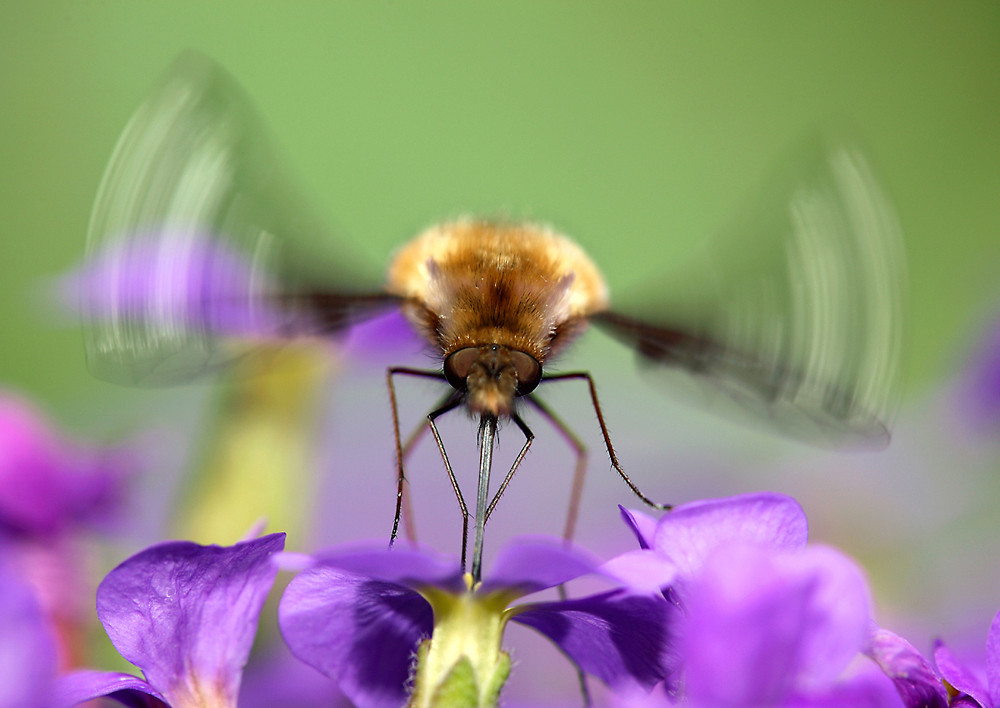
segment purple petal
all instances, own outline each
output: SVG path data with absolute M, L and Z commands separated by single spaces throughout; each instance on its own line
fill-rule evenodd
M 103 252 L 94 255 L 84 267 L 67 277 L 63 282 L 64 300 L 83 317 L 100 322 L 155 325 L 164 331 L 180 332 L 208 330 L 219 335 L 244 336 L 269 336 L 279 333 L 279 315 L 267 304 L 267 296 L 271 291 L 268 274 L 255 271 L 253 262 L 208 233 L 179 229 L 130 235 L 110 244 Z
M 101 697 L 109 697 L 130 708 L 170 708 L 163 696 L 144 680 L 127 674 L 85 670 L 71 673 L 60 677 L 56 684 L 54 706 L 73 706 L 86 701 Z
M 983 708 L 983 705 L 966 694 L 960 694 L 951 698 L 949 704 L 949 708 Z
M 411 664 L 420 640 L 431 635 L 434 618 L 429 603 L 415 592 L 398 584 L 375 580 L 321 564 L 298 575 L 288 586 L 279 605 L 279 623 L 284 640 L 294 655 L 336 681 L 343 692 L 360 708 L 396 708 L 404 702 Z M 398 557 L 394 551 L 383 555 Z M 399 553 L 401 559 L 408 555 Z
M 384 369 L 388 366 L 398 364 L 401 356 L 407 353 L 418 353 L 426 349 L 426 343 L 418 335 L 401 310 L 396 309 L 356 324 L 352 326 L 342 345 L 347 354 L 366 367 Z
M 90 523 L 114 513 L 119 502 L 122 482 L 139 463 L 125 450 L 103 450 L 82 445 L 59 435 L 48 420 L 28 401 L 7 393 L 0 393 L 0 524 L 15 530 L 36 535 L 55 533 L 71 525 Z
M 979 678 L 975 675 L 955 657 L 953 653 L 942 641 L 938 640 L 935 644 L 933 655 L 935 665 L 942 678 L 946 681 L 958 692 L 969 696 L 981 707 L 992 708 L 992 702 L 987 689 Z
M 479 592 L 487 593 L 499 591 L 514 592 L 518 597 L 559 585 L 596 570 L 598 562 L 580 549 L 569 547 L 563 542 L 547 538 L 535 537 L 515 539 L 502 548 L 485 579 Z
M 653 547 L 674 561 L 681 576 L 690 577 L 696 574 L 711 551 L 717 547 L 735 542 L 760 544 L 779 550 L 789 550 L 805 548 L 808 532 L 806 517 L 799 504 L 792 497 L 771 493 L 758 493 L 718 499 L 698 501 L 676 507 L 660 519 L 654 537 Z
M 799 676 L 801 683 L 807 687 L 826 684 L 836 678 L 844 667 L 865 648 L 871 628 L 871 600 L 864 572 L 854 561 L 833 548 L 813 546 L 800 553 L 792 553 L 782 556 L 788 563 L 785 569 L 793 579 L 811 586 L 812 605 L 809 618 L 809 631 L 805 638 L 803 661 Z
M 550 639 L 585 672 L 595 676 L 617 690 L 649 690 L 669 673 L 671 664 L 671 619 L 674 609 L 660 596 L 633 595 L 617 590 L 611 592 L 573 600 L 525 605 L 512 617 L 513 621 L 532 627 Z
M 626 689 L 616 689 L 611 705 L 615 708 L 669 708 L 677 704 L 674 694 L 665 689 L 663 684 L 655 686 L 650 692 L 638 687 Z
M 958 391 L 958 404 L 968 420 L 980 427 L 995 430 L 1000 421 L 1000 317 L 987 326 L 967 369 L 964 373 Z
M 4 563 L 0 561 L 0 706 L 17 706 L 23 708 L 47 708 L 50 685 L 55 675 L 56 663 L 55 642 L 32 588 L 19 577 L 8 570 Z
M 171 703 L 183 703 L 193 681 L 225 700 L 236 701 L 241 671 L 247 660 L 256 631 L 259 613 L 278 572 L 270 557 L 284 547 L 284 534 L 274 534 L 229 547 L 203 546 L 188 542 L 169 542 L 146 549 L 113 569 L 99 586 L 97 594 L 97 614 L 113 644 L 126 659 L 141 668 L 150 684 L 156 687 Z
M 651 550 L 637 550 L 622 554 L 604 563 L 600 568 L 601 573 L 612 578 L 636 592 L 645 593 L 659 592 L 674 581 L 677 575 L 677 570 L 673 562 L 661 554 Z
M 657 522 L 654 518 L 642 512 L 632 509 L 627 509 L 619 504 L 619 509 L 623 520 L 636 537 L 641 549 L 647 549 L 652 547 L 652 539 L 654 539 Z
M 708 705 L 776 705 L 799 692 L 816 692 L 826 690 L 864 646 L 869 625 L 869 600 L 864 577 L 854 563 L 833 549 L 818 547 L 796 552 L 779 552 L 756 545 L 739 545 L 720 548 L 706 560 L 701 576 L 689 587 L 683 642 L 687 690 L 696 701 Z
M 782 708 L 906 708 L 893 683 L 879 668 L 875 663 L 866 658 L 860 668 L 852 671 L 831 687 L 821 692 L 798 695 L 782 704 Z
M 868 653 L 893 681 L 900 696 L 907 708 L 946 708 L 948 704 L 948 696 L 943 683 L 930 664 L 911 644 L 901 637 L 885 629 L 878 629 L 873 633 Z
M 466 587 L 457 561 L 449 556 L 442 556 L 425 549 L 406 547 L 387 548 L 383 546 L 362 545 L 361 546 L 333 549 L 315 554 L 314 558 L 318 563 L 369 579 L 398 584 L 413 589 L 430 586 L 456 592 L 464 591 Z

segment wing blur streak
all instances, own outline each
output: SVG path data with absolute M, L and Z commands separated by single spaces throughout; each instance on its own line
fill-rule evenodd
M 71 279 L 70 288 L 84 321 L 88 366 L 101 378 L 125 384 L 157 385 L 183 382 L 246 352 L 248 341 L 330 333 L 397 301 L 374 286 L 351 288 L 368 269 L 346 260 L 344 253 L 329 254 L 332 238 L 282 171 L 251 105 L 234 82 L 208 58 L 186 53 L 176 61 L 154 92 L 135 113 L 118 142 L 99 189 L 88 230 L 86 266 Z
M 182 55 L 125 128 L 101 183 L 88 231 L 88 263 L 70 279 L 69 289 L 84 320 L 88 365 L 97 376 L 119 383 L 157 385 L 184 382 L 243 355 L 261 341 L 335 333 L 400 301 L 358 275 L 375 271 L 349 259 L 285 175 L 250 104 L 234 81 L 206 57 Z M 690 264 L 631 309 L 596 314 L 593 321 L 634 348 L 659 377 L 672 370 L 693 373 L 713 407 L 744 413 L 812 442 L 879 444 L 888 440 L 886 423 L 897 399 L 905 268 L 902 241 L 895 215 L 860 150 L 844 145 L 824 145 L 804 156 L 729 234 L 709 244 L 701 263 Z M 649 303 L 673 303 L 652 310 Z
M 710 244 L 701 263 L 686 268 L 674 283 L 678 289 L 676 305 L 650 313 L 648 306 L 635 315 L 607 312 L 593 318 L 608 332 L 636 348 L 642 362 L 660 376 L 672 369 L 689 372 L 702 386 L 698 396 L 716 410 L 768 424 L 794 436 L 819 444 L 878 446 L 888 443 L 887 421 L 898 398 L 905 267 L 901 233 L 894 213 L 859 149 L 825 145 L 797 161 L 794 173 L 754 205 L 755 213 L 737 224 L 735 232 Z

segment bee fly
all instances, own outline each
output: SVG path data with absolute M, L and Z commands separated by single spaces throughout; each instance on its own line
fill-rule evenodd
M 389 267 L 387 291 L 400 297 L 405 315 L 441 355 L 443 372 L 392 367 L 388 375 L 392 401 L 399 466 L 396 519 L 398 525 L 403 495 L 402 453 L 392 376 L 399 374 L 445 378 L 455 391 L 428 415 L 428 422 L 460 504 L 464 522 L 463 555 L 466 544 L 468 512 L 435 423 L 437 417 L 464 404 L 479 421 L 481 452 L 471 575 L 478 580 L 485 524 L 535 436 L 515 409 L 515 399 L 522 399 L 534 405 L 572 440 L 572 433 L 531 394 L 543 379 L 543 365 L 583 330 L 589 318 L 607 307 L 607 289 L 599 270 L 575 243 L 547 228 L 525 223 L 508 224 L 466 220 L 434 226 L 403 247 Z M 487 506 L 493 444 L 499 419 L 511 419 L 525 436 L 525 442 L 497 491 Z M 549 375 L 544 380 L 583 378 L 590 382 L 593 404 L 600 418 L 600 408 L 588 373 Z M 642 496 L 618 464 L 601 418 L 602 431 L 616 469 L 638 495 Z M 580 490 L 582 470 L 579 466 L 574 490 Z M 572 512 L 565 534 L 572 536 Z
M 451 387 L 416 432 L 429 429 L 435 439 L 463 516 L 462 562 L 465 566 L 469 514 L 435 421 L 462 406 L 479 421 L 480 460 L 471 573 L 479 581 L 485 524 L 535 437 L 517 410 L 521 401 L 538 410 L 576 450 L 577 462 L 565 535 L 571 537 L 586 464 L 583 447 L 571 430 L 536 396 L 541 383 L 576 380 L 586 383 L 611 463 L 633 492 L 647 504 L 666 510 L 642 494 L 617 461 L 590 373 L 546 373 L 547 364 L 592 323 L 634 348 L 653 371 L 681 370 L 726 393 L 723 398 L 774 426 L 810 440 L 853 439 L 878 443 L 888 439 L 884 421 L 896 391 L 902 282 L 901 243 L 892 213 L 860 152 L 843 146 L 827 150 L 781 197 L 764 221 L 742 223 L 741 242 L 760 244 L 764 259 L 731 256 L 733 240 L 723 242 L 696 279 L 704 288 L 698 307 L 658 305 L 652 318 L 610 310 L 606 282 L 590 258 L 575 243 L 543 225 L 464 219 L 432 227 L 401 248 L 390 264 L 385 287 L 358 282 L 365 270 L 348 261 L 282 174 L 247 99 L 223 71 L 201 56 L 183 55 L 133 117 L 119 141 L 100 187 L 88 232 L 88 262 L 76 285 L 90 367 L 101 377 L 130 384 L 167 384 L 187 380 L 247 352 L 246 341 L 335 334 L 388 308 L 400 308 L 442 361 L 440 370 L 389 367 L 387 374 L 395 434 L 397 495 L 391 539 L 395 540 L 405 502 L 405 459 L 415 437 L 401 443 L 394 377 L 401 375 L 445 380 Z M 510 420 L 526 440 L 491 499 L 489 485 L 497 423 Z

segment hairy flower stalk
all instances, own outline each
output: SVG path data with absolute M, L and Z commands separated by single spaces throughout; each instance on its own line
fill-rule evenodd
M 460 707 L 488 708 L 497 704 L 500 692 L 510 673 L 510 657 L 501 648 L 502 637 L 510 612 L 506 609 L 513 596 L 504 592 L 481 593 L 473 586 L 471 575 L 465 574 L 467 591 L 458 595 L 431 588 L 423 592 L 434 613 L 434 630 L 431 638 L 423 641 L 418 650 L 413 693 L 408 703 L 411 708 Z

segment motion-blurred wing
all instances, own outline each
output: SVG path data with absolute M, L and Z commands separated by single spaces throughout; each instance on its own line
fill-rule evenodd
M 249 342 L 336 331 L 397 301 L 374 286 L 357 288 L 357 274 L 370 272 L 346 261 L 344 252 L 330 253 L 335 242 L 284 175 L 248 100 L 224 71 L 202 56 L 188 54 L 180 57 L 128 124 L 117 145 L 100 186 L 88 230 L 87 264 L 70 278 L 70 292 L 84 320 L 88 364 L 97 376 L 120 383 L 157 385 L 185 381 L 244 352 Z
M 738 414 L 750 412 L 755 421 L 766 421 L 785 432 L 815 443 L 882 445 L 888 441 L 887 420 L 897 400 L 905 272 L 903 245 L 895 214 L 858 149 L 826 146 L 797 161 L 795 172 L 754 207 L 755 214 L 737 224 L 737 233 L 711 244 L 705 259 L 672 283 L 679 288 L 674 306 L 633 316 L 608 312 L 594 317 L 595 322 L 636 349 L 642 361 L 661 373 L 673 368 L 694 374 L 711 407 Z

